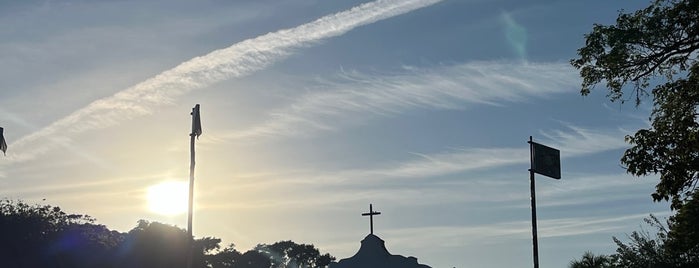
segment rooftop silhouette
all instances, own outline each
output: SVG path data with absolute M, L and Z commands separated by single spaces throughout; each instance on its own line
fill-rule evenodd
M 356 254 L 351 257 L 330 263 L 329 268 L 354 268 L 358 267 L 367 268 L 430 268 L 430 266 L 418 263 L 417 258 L 411 256 L 407 257 L 400 255 L 393 255 L 386 249 L 384 240 L 373 234 L 373 216 L 381 214 L 380 212 L 374 211 L 372 206 L 370 203 L 370 211 L 367 213 L 363 213 L 362 216 L 370 216 L 370 233 L 361 242 L 360 248 Z

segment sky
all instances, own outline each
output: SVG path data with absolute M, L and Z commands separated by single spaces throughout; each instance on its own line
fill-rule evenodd
M 371 1 L 271 0 L 33 1 L 0 1 L 0 120 L 9 149 L 0 160 L 0 198 L 57 206 L 69 213 L 90 215 L 109 228 L 125 232 L 135 227 L 139 218 L 187 228 L 186 214 L 161 214 L 149 204 L 149 189 L 165 182 L 187 184 L 189 173 L 191 108 L 200 103 L 203 134 L 197 139 L 193 230 L 195 237 L 214 236 L 244 252 L 257 244 L 288 240 L 310 244 L 341 259 L 352 256 L 369 230 L 369 220 L 361 215 L 374 205 L 374 233 L 384 240 L 390 253 L 417 257 L 419 262 L 434 267 L 526 267 L 532 264 L 528 138 L 561 150 L 561 180 L 536 175 L 540 267 L 563 267 L 586 252 L 614 253 L 613 235 L 624 240 L 627 233 L 644 228 L 642 219 L 652 213 L 662 218 L 670 215 L 669 204 L 651 202 L 657 177 L 634 178 L 626 174 L 619 160 L 625 148 L 624 136 L 649 126 L 650 105 L 609 102 L 602 84 L 586 97 L 580 96 L 580 74 L 569 64 L 594 24 L 613 24 L 619 10 L 633 11 L 648 5 L 648 1 L 383 0 Z M 174 202 L 187 202 L 185 191 Z

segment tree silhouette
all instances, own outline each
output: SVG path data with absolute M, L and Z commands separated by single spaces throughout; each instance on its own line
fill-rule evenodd
M 336 258 L 328 254 L 321 255 L 318 249 L 316 249 L 313 245 L 305 244 L 297 244 L 291 241 L 280 241 L 270 245 L 258 245 L 255 249 L 269 256 L 272 262 L 272 267 L 277 268 L 294 268 L 298 267 L 311 268 L 316 268 L 325 267 Z
M 699 201 L 693 199 L 665 223 L 656 218 L 653 214 L 643 220 L 650 227 L 655 229 L 654 234 L 647 230 L 634 231 L 627 236 L 628 241 L 624 242 L 616 237 L 612 239 L 617 246 L 616 252 L 607 258 L 608 266 L 589 266 L 592 265 L 604 265 L 604 260 L 594 258 L 605 255 L 596 256 L 587 251 L 580 260 L 573 260 L 570 264 L 570 268 L 585 267 L 648 267 L 661 268 L 665 267 L 686 268 L 699 267 L 699 244 L 696 240 L 696 213 L 685 214 L 689 208 L 696 209 Z
M 249 250 L 240 256 L 240 257 L 235 263 L 233 267 L 238 268 L 270 268 L 272 264 L 271 259 L 265 254 L 259 251 L 255 250 Z
M 189 239 L 185 231 L 176 227 L 156 222 L 152 223 L 144 220 L 140 220 L 135 228 L 129 231 L 124 242 L 121 246 L 120 251 L 124 254 L 131 257 L 123 259 L 125 267 L 185 267 L 186 259 L 188 252 Z
M 108 257 L 112 255 L 110 250 L 122 240 L 122 236 L 117 232 L 109 231 L 105 226 L 93 224 L 94 220 L 88 216 L 64 213 L 60 208 L 47 205 L 30 205 L 20 201 L 0 200 L 0 236 L 4 242 L 0 244 L 0 266 L 5 267 L 95 267 L 113 261 Z
M 699 124 L 697 120 L 697 106 L 699 102 L 699 62 L 697 58 L 699 47 L 699 0 L 655 0 L 650 6 L 632 13 L 620 12 L 615 25 L 607 26 L 595 24 L 591 32 L 585 36 L 586 44 L 577 51 L 579 58 L 571 60 L 571 64 L 578 69 L 583 80 L 580 94 L 588 95 L 596 84 L 604 83 L 608 90 L 608 97 L 613 101 L 626 101 L 630 93 L 638 105 L 645 96 L 653 95 L 652 127 L 648 129 L 642 129 L 625 139 L 633 146 L 624 153 L 621 161 L 627 168 L 627 172 L 637 176 L 660 173 L 660 180 L 652 196 L 655 201 L 672 200 L 672 209 L 678 209 L 695 188 L 699 179 Z
M 171 225 L 155 222 L 149 222 L 144 220 L 140 220 L 135 228 L 127 233 L 124 240 L 119 249 L 120 254 L 125 257 L 120 259 L 120 267 L 186 267 L 186 259 L 189 252 L 189 238 L 185 230 Z M 220 239 L 208 237 L 195 240 L 193 246 L 192 267 L 206 267 L 207 253 L 219 248 Z
M 666 251 L 680 262 L 685 263 L 699 267 L 699 191 L 695 191 L 691 199 L 671 217 L 668 222 L 669 227 L 668 238 L 666 242 Z
M 206 255 L 205 261 L 207 265 L 212 268 L 221 268 L 236 267 L 237 263 L 240 259 L 242 255 L 239 251 L 236 250 L 234 244 L 230 244 L 229 246 L 218 252 L 214 254 Z
M 596 255 L 589 251 L 584 253 L 580 260 L 574 260 L 570 262 L 569 268 L 608 268 L 612 267 L 612 260 L 609 256 L 603 255 Z
M 0 267 L 6 268 L 33 267 L 61 268 L 66 267 L 90 267 L 177 268 L 186 266 L 186 258 L 189 251 L 189 238 L 185 230 L 171 225 L 143 220 L 138 221 L 136 226 L 126 234 L 110 230 L 104 226 L 96 224 L 94 220 L 88 216 L 64 213 L 60 208 L 47 205 L 34 205 L 6 200 L 0 200 L 0 235 L 3 243 L 0 243 Z M 327 254 L 321 254 L 313 245 L 297 244 L 291 241 L 282 241 L 269 245 L 262 244 L 242 254 L 231 245 L 220 250 L 220 239 L 211 237 L 194 239 L 192 261 L 193 267 L 230 268 L 307 268 L 326 267 L 335 258 Z
M 631 240 L 626 244 L 614 236 L 613 238 L 618 247 L 614 255 L 615 259 L 615 265 L 618 267 L 684 267 L 673 262 L 672 258 L 666 254 L 665 247 L 668 231 L 664 224 L 659 221 L 655 216 L 652 215 L 644 220 L 648 225 L 657 229 L 657 233 L 652 234 L 645 230 L 639 231 L 634 231 L 627 237 Z

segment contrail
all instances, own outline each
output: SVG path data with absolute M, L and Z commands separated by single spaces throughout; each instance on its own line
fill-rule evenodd
M 201 89 L 220 81 L 246 75 L 265 68 L 285 58 L 292 53 L 294 49 L 310 46 L 328 38 L 341 35 L 355 28 L 435 4 L 442 0 L 380 0 L 363 4 L 345 11 L 322 17 L 312 22 L 288 29 L 281 30 L 243 41 L 226 48 L 214 51 L 202 56 L 194 58 L 107 98 L 99 99 L 38 131 L 24 137 L 9 146 L 22 153 L 9 156 L 14 161 L 26 160 L 59 146 L 66 146 L 66 139 L 60 135 L 80 133 L 89 130 L 108 127 L 129 119 L 151 113 L 153 107 L 169 103 L 175 98 L 196 89 Z M 54 142 L 33 151 L 21 150 L 22 147 L 44 138 L 50 138 Z

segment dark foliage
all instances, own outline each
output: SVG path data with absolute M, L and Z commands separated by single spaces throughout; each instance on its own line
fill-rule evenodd
M 620 12 L 615 25 L 608 26 L 595 24 L 590 33 L 585 36 L 586 45 L 578 50 L 579 58 L 571 60 L 571 64 L 578 69 L 583 80 L 580 94 L 587 95 L 596 84 L 604 83 L 608 91 L 608 97 L 613 101 L 627 101 L 630 94 L 638 106 L 643 98 L 652 94 L 654 107 L 650 119 L 653 126 L 649 129 L 643 129 L 625 139 L 633 146 L 625 152 L 621 160 L 629 173 L 638 176 L 660 173 L 660 180 L 652 197 L 656 201 L 672 199 L 672 209 L 678 209 L 696 187 L 699 173 L 699 125 L 697 121 L 697 106 L 699 102 L 699 64 L 696 59 L 699 49 L 699 0 L 655 0 L 649 7 L 632 13 Z
M 617 247 L 615 254 L 608 256 L 603 255 L 595 256 L 587 251 L 580 260 L 573 260 L 569 267 L 573 268 L 578 267 L 643 267 L 666 268 L 694 268 L 699 267 L 699 241 L 696 228 L 699 221 L 696 210 L 699 206 L 699 200 L 692 199 L 672 217 L 664 224 L 659 219 L 652 215 L 644 220 L 647 225 L 656 230 L 654 234 L 647 230 L 635 231 L 628 235 L 627 243 L 613 236 L 613 240 Z
M 670 229 L 667 236 L 666 249 L 668 253 L 683 262 L 692 264 L 696 267 L 699 267 L 699 190 L 696 190 L 689 201 L 673 216 L 668 220 Z
M 185 267 L 189 248 L 189 241 L 185 230 L 170 225 L 142 220 L 138 222 L 137 226 L 127 233 L 112 231 L 101 225 L 95 224 L 94 220 L 88 216 L 64 213 L 60 208 L 47 205 L 34 205 L 6 200 L 0 200 L 0 235 L 3 243 L 0 243 L 0 267 L 7 268 L 40 267 L 56 268 L 63 267 L 113 267 L 154 268 L 163 267 L 172 268 Z M 220 249 L 220 239 L 209 237 L 194 240 L 192 262 L 192 267 L 233 268 L 317 268 L 326 267 L 335 258 L 327 254 L 321 254 L 313 245 L 297 244 L 291 241 L 283 241 L 268 245 L 259 245 L 254 249 L 241 253 L 234 249 L 232 243 L 228 248 Z
M 272 267 L 277 268 L 297 267 L 316 268 L 326 267 L 331 261 L 336 259 L 328 254 L 321 255 L 319 251 L 313 245 L 301 244 L 297 244 L 291 241 L 281 241 L 270 245 L 257 245 L 256 250 L 261 252 L 270 257 L 272 261 Z
M 108 260 L 114 246 L 119 244 L 122 237 L 119 233 L 110 231 L 104 226 L 93 224 L 94 220 L 87 216 L 63 213 L 59 207 L 32 205 L 21 202 L 14 202 L 3 199 L 0 203 L 0 236 L 4 242 L 0 244 L 0 260 L 2 260 L 2 267 L 92 267 L 99 266 L 103 260 Z M 81 252 L 88 252 L 91 254 L 82 256 Z
M 627 245 L 617 238 L 613 236 L 613 240 L 618 246 L 615 254 L 613 255 L 615 267 L 656 267 L 660 268 L 667 267 L 681 267 L 672 263 L 672 258 L 665 252 L 665 243 L 667 239 L 667 228 L 654 216 L 652 215 L 644 220 L 648 225 L 658 230 L 656 234 L 651 234 L 646 230 L 632 232 L 628 237 L 629 241 Z
M 609 256 L 605 255 L 596 255 L 589 251 L 584 253 L 580 260 L 574 260 L 569 263 L 569 268 L 608 268 L 612 267 L 613 258 Z
M 189 244 L 189 240 L 187 236 L 186 231 L 177 227 L 156 222 L 151 222 L 140 220 L 135 228 L 128 232 L 125 236 L 124 242 L 119 245 L 118 252 L 120 256 L 115 262 L 118 267 L 186 267 Z M 218 248 L 221 239 L 206 237 L 194 241 L 194 252 L 192 258 L 193 267 L 206 267 L 204 263 L 204 254 Z

